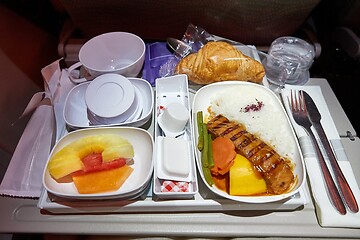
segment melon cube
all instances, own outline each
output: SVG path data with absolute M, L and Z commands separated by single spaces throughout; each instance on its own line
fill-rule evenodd
M 105 192 L 114 191 L 120 188 L 133 171 L 133 168 L 127 165 L 122 167 L 109 170 L 104 170 L 85 174 L 81 175 L 73 176 L 73 181 L 79 193 L 84 194 L 88 194 Z

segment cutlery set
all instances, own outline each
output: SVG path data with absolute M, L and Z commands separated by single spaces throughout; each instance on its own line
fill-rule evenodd
M 290 98 L 288 98 L 294 120 L 297 124 L 301 126 L 310 137 L 315 149 L 316 153 L 324 179 L 328 194 L 332 204 L 340 214 L 345 215 L 347 212 L 346 205 L 351 212 L 356 213 L 359 211 L 358 205 L 352 191 L 339 166 L 324 130 L 320 122 L 321 118 L 321 115 L 312 98 L 305 91 L 301 90 L 299 91 L 291 91 Z M 330 164 L 335 180 L 335 182 L 326 163 L 318 142 L 311 128 L 312 127 L 314 128 L 326 155 L 329 160 Z

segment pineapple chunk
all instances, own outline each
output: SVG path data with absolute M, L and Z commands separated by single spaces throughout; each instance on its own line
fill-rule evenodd
M 75 185 L 79 193 L 84 194 L 98 193 L 103 192 L 114 191 L 120 188 L 133 171 L 133 168 L 127 165 L 122 167 L 109 170 L 105 170 L 86 174 L 82 175 L 74 176 L 73 179 Z
M 252 163 L 242 155 L 237 154 L 234 160 L 234 163 L 229 172 L 230 180 L 230 184 L 229 195 L 252 195 L 264 193 L 268 190 L 265 181 L 260 175 L 253 167 Z
M 77 140 L 67 145 L 58 152 L 52 156 L 49 162 L 47 167 L 50 174 L 56 180 L 63 177 L 68 175 L 76 171 L 83 169 L 83 164 L 81 160 L 88 155 L 94 153 L 101 153 L 105 156 L 105 160 L 103 159 L 104 162 L 108 162 L 120 158 L 133 158 L 134 154 L 133 146 L 125 139 L 117 135 L 113 134 L 105 134 L 99 135 L 87 136 Z
M 76 154 L 72 153 L 73 154 L 62 155 L 58 155 L 50 161 L 49 162 L 47 167 L 50 174 L 54 179 L 59 179 L 66 176 L 71 173 L 83 169 L 83 164 L 80 158 Z
M 130 159 L 134 157 L 134 151 L 133 146 L 129 143 L 128 142 L 121 145 L 111 146 L 113 147 L 107 147 L 102 153 L 103 162 L 108 162 L 113 160 L 119 157 L 120 155 L 122 158 L 126 158 Z
M 122 145 L 120 144 L 126 143 L 130 143 L 127 140 L 116 135 L 107 135 L 106 139 L 104 139 L 109 146 Z M 113 137 L 110 137 L 111 136 Z
M 95 143 L 87 143 L 87 145 L 77 146 L 77 148 L 74 148 L 74 152 L 76 152 L 80 159 L 82 159 L 88 155 L 92 153 L 99 153 L 103 152 L 105 148 L 104 144 L 100 143 L 99 143 L 93 142 Z

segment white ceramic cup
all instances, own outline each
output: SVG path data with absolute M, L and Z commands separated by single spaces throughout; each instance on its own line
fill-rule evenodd
M 145 57 L 145 43 L 139 36 L 126 32 L 109 32 L 97 36 L 89 40 L 80 48 L 79 55 L 79 61 L 68 68 L 70 80 L 75 83 L 79 83 L 87 81 L 86 77 L 82 77 L 77 74 L 73 74 L 74 70 L 75 70 L 82 66 L 90 76 L 90 79 L 108 73 L 115 73 L 120 74 L 126 77 L 134 77 L 138 76 L 143 66 Z
M 165 107 L 164 112 L 159 115 L 158 119 L 158 123 L 163 131 L 164 131 L 165 135 L 169 136 L 173 136 L 184 131 L 186 125 L 190 117 L 190 115 L 189 111 L 184 105 L 180 103 L 174 102 Z

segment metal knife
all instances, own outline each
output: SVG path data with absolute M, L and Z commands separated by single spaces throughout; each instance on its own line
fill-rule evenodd
M 328 139 L 320 121 L 321 119 L 321 115 L 319 111 L 312 98 L 304 91 L 302 90 L 305 101 L 306 107 L 308 112 L 308 116 L 312 124 L 318 135 L 327 155 L 331 165 L 334 175 L 334 176 L 343 198 L 346 204 L 351 211 L 355 213 L 359 211 L 358 205 L 354 195 L 350 187 L 339 166 L 336 158 Z

